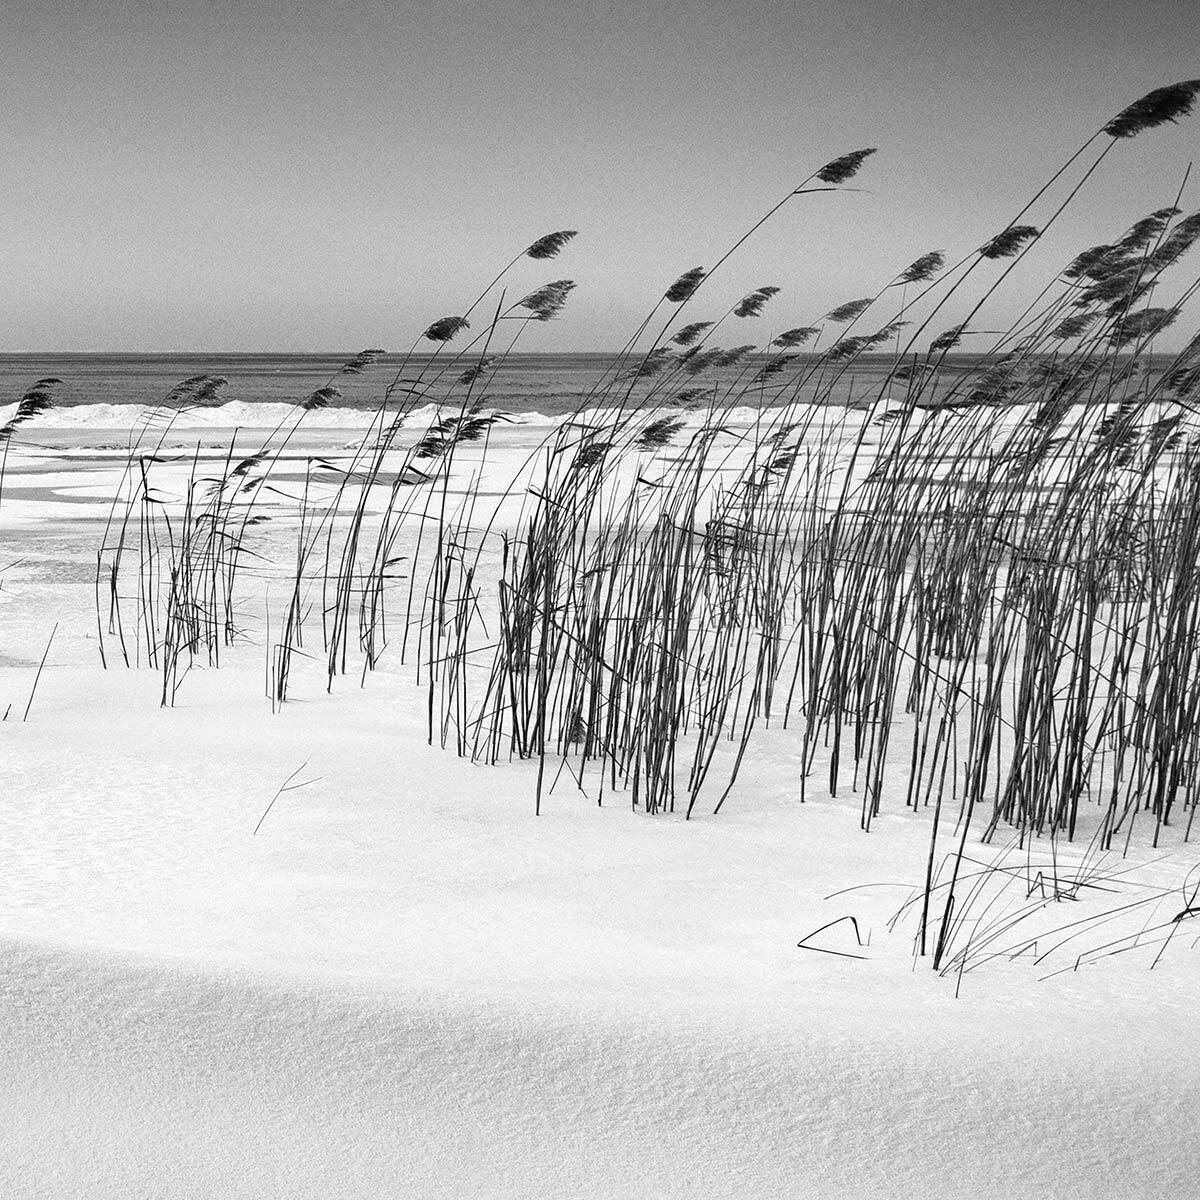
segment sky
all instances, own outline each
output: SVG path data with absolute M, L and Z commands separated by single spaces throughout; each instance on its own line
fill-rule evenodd
M 578 283 L 563 316 L 522 336 L 525 350 L 595 350 L 619 347 L 680 272 L 714 262 L 762 213 L 824 162 L 856 147 L 879 147 L 850 192 L 794 198 L 725 266 L 694 302 L 695 319 L 719 314 L 749 289 L 769 283 L 782 291 L 749 339 L 811 320 L 841 301 L 874 292 L 925 250 L 965 253 L 1004 227 L 1071 153 L 1123 106 L 1155 86 L 1200 76 L 1200 25 L 1187 2 L 826 0 L 658 1 L 449 0 L 440 4 L 385 0 L 314 3 L 309 0 L 92 0 L 70 4 L 8 0 L 0 56 L 1 351 L 406 349 L 433 318 L 462 311 L 503 264 L 541 234 L 567 227 L 581 232 L 556 262 L 522 261 L 507 281 L 509 301 L 553 278 Z M 1200 143 L 1200 115 L 1119 144 L 987 316 L 999 323 L 1080 248 L 1116 236 L 1146 211 L 1171 202 Z M 1200 207 L 1194 186 L 1182 206 Z

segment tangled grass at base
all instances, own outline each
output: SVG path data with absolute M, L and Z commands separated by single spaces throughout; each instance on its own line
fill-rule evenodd
M 349 672 L 366 679 L 388 653 L 411 667 L 426 696 L 429 739 L 485 765 L 516 759 L 536 762 L 535 809 L 562 770 L 648 813 L 720 811 L 763 735 L 787 739 L 798 760 L 798 793 L 854 787 L 866 830 L 888 806 L 929 812 L 932 832 L 927 897 L 944 897 L 948 929 L 956 877 L 934 876 L 933 843 L 952 822 L 963 858 L 968 837 L 1089 834 L 1102 849 L 1182 823 L 1185 841 L 1196 813 L 1200 724 L 1200 333 L 1165 361 L 1154 340 L 1186 320 L 1199 280 L 1181 278 L 1200 220 L 1171 202 L 1069 261 L 1021 317 L 964 371 L 948 356 L 980 331 L 979 313 L 1105 157 L 1127 138 L 1188 114 L 1200 90 L 1195 80 L 1151 93 L 1111 120 L 1054 177 L 1068 197 L 1040 216 L 1040 195 L 983 245 L 950 263 L 939 249 L 897 268 L 875 293 L 756 335 L 782 300 L 774 284 L 696 312 L 716 291 L 723 262 L 773 214 L 876 168 L 869 149 L 843 155 L 792 188 L 712 268 L 691 267 L 669 286 L 573 416 L 552 427 L 527 463 L 516 519 L 501 521 L 487 494 L 451 489 L 457 460 L 488 449 L 506 417 L 489 405 L 489 388 L 532 325 L 558 317 L 575 282 L 559 278 L 510 303 L 503 288 L 516 265 L 568 253 L 574 230 L 547 234 L 514 258 L 464 311 L 433 320 L 385 384 L 371 429 L 342 459 L 305 459 L 298 483 L 287 451 L 303 422 L 338 396 L 335 376 L 248 454 L 230 449 L 216 473 L 193 464 L 184 494 L 158 486 L 168 436 L 181 411 L 219 401 L 224 380 L 204 375 L 182 382 L 136 433 L 96 556 L 96 623 L 105 665 L 151 668 L 169 706 L 193 666 L 217 667 L 252 624 L 241 597 L 247 562 L 263 563 L 271 532 L 286 528 L 295 556 L 270 566 L 287 587 L 267 630 L 266 690 L 273 706 L 286 704 L 298 659 L 323 661 L 328 688 Z M 380 350 L 349 359 L 343 374 L 379 370 Z M 971 311 L 949 329 L 937 317 L 952 297 Z M 412 413 L 436 404 L 429 427 L 409 430 Z M 871 392 L 852 386 L 870 363 Z

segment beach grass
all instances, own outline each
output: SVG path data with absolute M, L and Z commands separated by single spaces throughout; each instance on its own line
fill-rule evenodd
M 539 813 L 564 772 L 597 803 L 619 799 L 645 815 L 720 813 L 760 747 L 792 747 L 797 800 L 851 791 L 867 832 L 887 810 L 926 814 L 930 832 L 927 874 L 915 900 L 915 951 L 940 971 L 965 971 L 996 953 L 997 931 L 966 918 L 1014 878 L 1005 862 L 977 858 L 978 842 L 1087 839 L 1099 854 L 1192 831 L 1200 760 L 1200 333 L 1164 359 L 1158 346 L 1185 327 L 1200 279 L 1185 275 L 1200 222 L 1174 199 L 1065 262 L 1013 324 L 989 332 L 985 314 L 1016 268 L 1124 140 L 1188 115 L 1200 86 L 1189 81 L 1153 92 L 1105 123 L 997 233 L 949 263 L 941 248 L 881 269 L 879 289 L 823 313 L 775 315 L 780 289 L 767 283 L 740 297 L 720 296 L 720 268 L 766 221 L 815 192 L 836 192 L 876 165 L 873 149 L 847 152 L 789 188 L 711 267 L 687 267 L 660 295 L 573 413 L 552 425 L 495 498 L 478 485 L 509 417 L 488 399 L 510 356 L 568 305 L 575 281 L 557 278 L 525 292 L 520 271 L 569 253 L 575 231 L 552 231 L 516 254 L 465 309 L 433 320 L 398 360 L 366 433 L 338 460 L 288 456 L 297 428 L 337 398 L 336 374 L 253 449 L 229 447 L 219 463 L 193 456 L 182 492 L 159 489 L 168 434 L 182 411 L 220 402 L 224 379 L 201 375 L 180 383 L 136 432 L 96 555 L 96 618 L 103 663 L 155 670 L 164 707 L 174 704 L 192 667 L 214 668 L 252 634 L 242 588 L 250 565 L 276 581 L 275 621 L 266 631 L 265 692 L 276 709 L 289 702 L 299 664 L 322 664 L 326 690 L 353 674 L 362 685 L 392 655 L 424 693 L 428 741 L 481 764 L 535 763 L 532 808 Z M 339 374 L 379 372 L 382 351 L 363 350 Z M 290 562 L 269 558 L 276 525 L 294 542 Z M 1051 889 L 1058 900 L 1098 879 L 1086 871 Z M 7 435 L 43 409 L 44 379 Z M 966 341 L 980 349 L 966 370 L 953 354 Z

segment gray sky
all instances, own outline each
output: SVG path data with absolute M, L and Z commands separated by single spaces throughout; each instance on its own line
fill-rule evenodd
M 829 158 L 864 145 L 881 148 L 859 179 L 866 192 L 795 200 L 696 299 L 696 320 L 762 283 L 784 289 L 753 332 L 808 322 L 840 300 L 870 293 L 926 249 L 968 250 L 1002 228 L 1059 163 L 1118 109 L 1152 87 L 1200 75 L 1200 26 L 1191 3 L 864 0 L 700 2 L 453 0 L 440 4 L 250 0 L 16 2 L 7 4 L 0 55 L 3 350 L 305 350 L 407 345 L 431 318 L 460 310 L 515 251 L 550 229 L 578 228 L 581 236 L 557 262 L 523 264 L 511 283 L 515 296 L 563 275 L 579 282 L 562 319 L 531 331 L 523 349 L 601 349 L 616 345 L 682 269 L 711 262 L 772 202 Z M 997 320 L 1078 247 L 1116 235 L 1143 212 L 1170 201 L 1200 142 L 1200 115 L 1121 144 L 1055 236 L 1032 257 Z M 1200 207 L 1195 186 L 1183 206 Z

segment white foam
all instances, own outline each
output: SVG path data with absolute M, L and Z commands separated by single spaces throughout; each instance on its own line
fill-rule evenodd
M 31 434 L 37 429 L 81 429 L 128 430 L 148 426 L 162 428 L 169 423 L 172 429 L 272 429 L 297 423 L 303 428 L 314 429 L 335 428 L 366 429 L 379 420 L 379 410 L 335 407 L 314 410 L 303 414 L 297 406 L 279 403 L 253 403 L 237 400 L 219 406 L 192 409 L 174 413 L 167 409 L 143 405 L 99 403 L 53 408 L 37 416 L 23 428 Z M 669 417 L 681 421 L 685 428 L 698 428 L 710 422 L 744 427 L 773 419 L 781 410 L 739 406 L 714 414 L 705 409 L 686 410 L 668 407 L 640 410 L 635 414 L 615 408 L 589 408 L 564 414 L 548 414 L 536 411 L 501 412 L 507 423 L 525 426 L 552 427 L 567 423 L 606 425 L 633 418 L 639 422 Z M 421 429 L 440 416 L 455 414 L 456 406 L 441 406 L 430 403 L 406 412 L 403 423 Z M 17 405 L 0 406 L 0 424 L 10 420 L 15 413 Z M 387 421 L 395 419 L 395 410 L 388 410 Z

